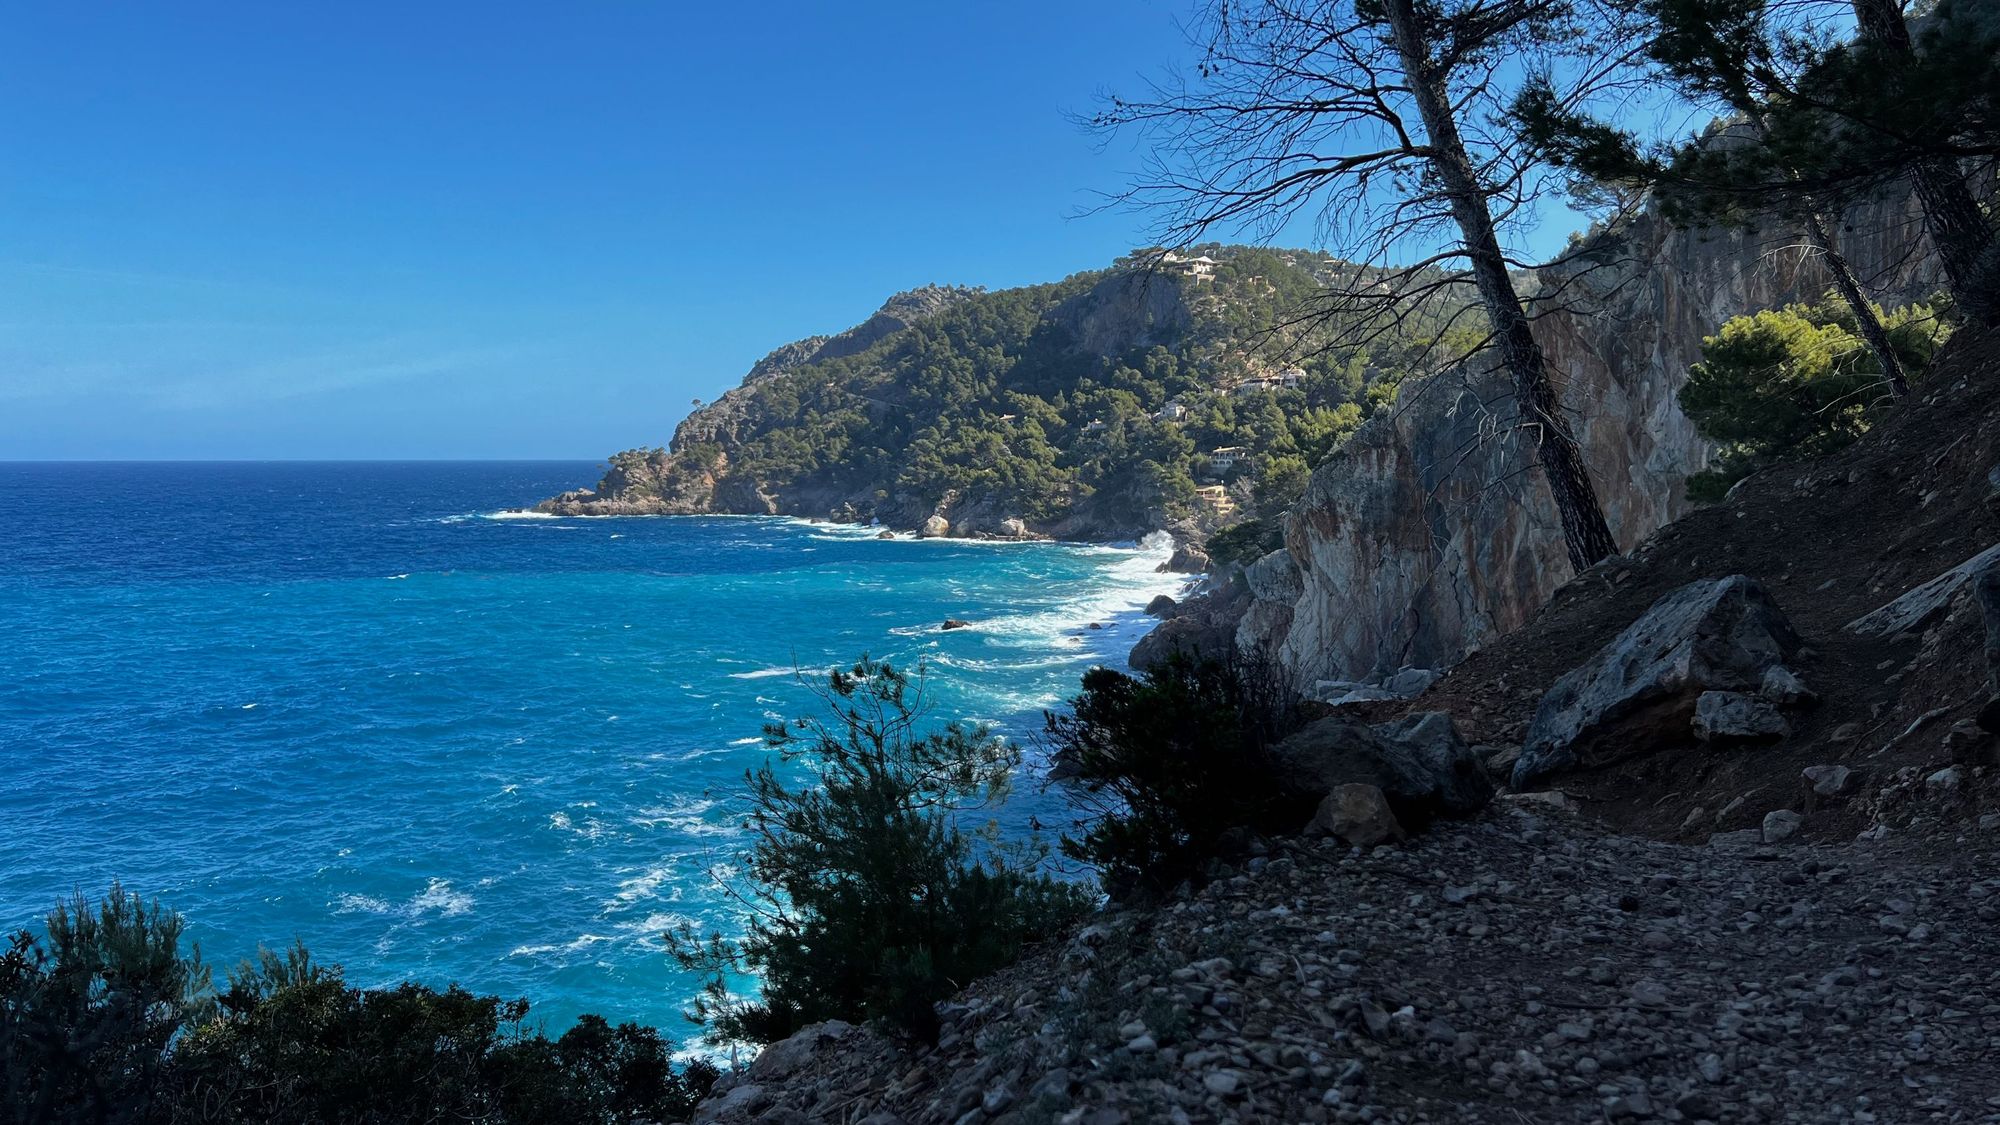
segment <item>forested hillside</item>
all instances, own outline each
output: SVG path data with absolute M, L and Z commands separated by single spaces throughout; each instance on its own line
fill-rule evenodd
M 1339 261 L 1307 253 L 1208 245 L 1169 257 L 1144 252 L 1056 283 L 993 292 L 931 288 L 896 296 L 868 323 L 839 336 L 789 344 L 758 363 L 744 383 L 683 421 L 669 448 L 621 452 L 596 491 L 556 497 L 543 508 L 571 514 L 759 512 L 829 517 L 917 529 L 942 516 L 950 534 L 1042 534 L 1111 539 L 1171 526 L 1208 528 L 1283 509 L 1300 496 L 1311 471 L 1370 414 L 1387 407 L 1400 380 L 1465 352 L 1471 341 L 1452 336 L 1449 301 L 1391 334 L 1355 343 L 1313 305 Z

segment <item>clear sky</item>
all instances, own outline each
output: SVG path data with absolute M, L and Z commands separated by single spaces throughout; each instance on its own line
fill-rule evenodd
M 1102 152 L 1063 115 L 1189 54 L 1179 29 L 1186 0 L 806 3 L 153 3 L 14 5 L 0 47 L 0 458 L 600 457 L 620 447 L 664 442 L 694 396 L 714 397 L 774 345 L 859 322 L 890 292 L 929 282 L 1009 287 L 1099 266 L 1146 239 L 1138 215 L 1073 216 L 1140 163 L 1130 146 Z

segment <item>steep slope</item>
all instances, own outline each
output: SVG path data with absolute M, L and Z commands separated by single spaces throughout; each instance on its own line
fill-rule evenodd
M 1339 263 L 1308 253 L 1212 246 L 1201 257 L 1162 264 L 1148 253 L 1052 284 L 995 292 L 933 288 L 900 295 L 864 324 L 834 337 L 805 339 L 771 353 L 737 386 L 684 420 L 668 450 L 621 453 L 598 488 L 553 499 L 543 509 L 566 514 L 737 512 L 794 514 L 963 534 L 1040 534 L 1071 538 L 1127 538 L 1169 526 L 1194 535 L 1258 507 L 1275 511 L 1296 496 L 1311 464 L 1346 437 L 1384 394 L 1368 390 L 1401 379 L 1437 321 L 1362 351 L 1329 348 L 1330 328 L 1291 322 Z
M 1393 413 L 1373 419 L 1315 473 L 1305 497 L 1292 511 L 1285 542 L 1295 581 L 1266 584 L 1287 596 L 1255 605 L 1237 636 L 1241 646 L 1270 653 L 1301 681 L 1372 678 L 1408 666 L 1442 668 L 1522 626 L 1571 575 L 1551 499 L 1524 434 L 1518 431 L 1506 378 L 1496 370 L 1461 370 L 1404 388 Z M 1704 337 L 1733 315 L 1821 295 L 1826 277 L 1787 231 L 1729 232 L 1676 230 L 1655 214 L 1597 236 L 1587 259 L 1542 276 L 1540 290 L 1584 311 L 1544 310 L 1536 331 L 1555 370 L 1614 535 L 1625 549 L 1688 510 L 1684 480 L 1705 465 L 1710 449 L 1679 409 L 1674 396 Z M 1913 251 L 1920 229 L 1911 201 L 1899 196 L 1851 214 L 1844 241 L 1848 254 L 1888 301 L 1922 296 L 1937 275 L 1929 254 Z
M 1964 329 L 1951 341 L 1914 399 L 1850 448 L 1815 462 L 1776 467 L 1746 479 L 1725 502 L 1695 511 L 1651 536 L 1629 558 L 1615 559 L 1562 588 L 1528 624 L 1464 661 L 1412 706 L 1454 712 L 1468 738 L 1496 745 L 1518 742 L 1544 692 L 1669 592 L 1693 580 L 1742 573 L 1764 584 L 1809 649 L 1799 669 L 1820 702 L 1792 718 L 1789 737 L 1765 747 L 1708 749 L 1694 738 L 1602 768 L 1566 773 L 1552 780 L 1598 815 L 1642 832 L 1704 839 L 1710 832 L 1752 828 L 1774 809 L 1805 807 L 1805 833 L 1840 838 L 1881 819 L 1949 816 L 1968 795 L 1922 783 L 1937 771 L 1992 758 L 1991 739 L 1970 730 L 1992 694 L 1982 611 L 1961 591 L 1914 628 L 1889 637 L 1858 634 L 1849 624 L 2000 542 L 2000 331 Z M 1810 793 L 1801 771 L 1818 764 L 1846 765 L 1853 773 L 1842 800 Z

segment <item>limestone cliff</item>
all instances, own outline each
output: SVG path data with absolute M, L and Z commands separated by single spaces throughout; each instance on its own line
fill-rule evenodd
M 1404 387 L 1394 412 L 1372 420 L 1315 472 L 1306 494 L 1287 519 L 1286 551 L 1298 580 L 1272 583 L 1238 629 L 1238 645 L 1274 655 L 1300 681 L 1369 678 L 1406 666 L 1443 667 L 1526 622 L 1556 589 L 1572 577 L 1553 505 L 1526 435 L 1516 430 L 1512 396 L 1503 372 L 1467 368 Z M 1625 550 L 1685 511 L 1684 481 L 1704 466 L 1711 449 L 1679 410 L 1675 395 L 1704 337 L 1735 314 L 1821 295 L 1826 278 L 1792 233 L 1773 226 L 1758 232 L 1680 231 L 1652 212 L 1594 237 L 1586 254 L 1538 277 L 1545 307 L 1535 326 L 1581 440 L 1612 530 Z M 1872 204 L 1843 229 L 1843 247 L 1883 300 L 1922 296 L 1936 276 L 1910 199 L 1899 197 Z

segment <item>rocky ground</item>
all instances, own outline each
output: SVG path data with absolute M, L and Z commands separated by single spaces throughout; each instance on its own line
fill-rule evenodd
M 1155 912 L 1120 912 L 963 995 L 937 1048 L 894 1044 L 870 1031 L 832 1026 L 775 1048 L 705 1109 L 700 1121 L 929 1123 L 1222 1121 L 1573 1122 L 1623 1121 L 1816 1122 L 2000 1121 L 2000 815 L 1989 813 L 1936 849 L 1903 835 L 1837 844 L 1721 837 L 1697 847 L 1605 833 L 1548 799 L 1512 796 L 1471 822 L 1445 825 L 1405 845 L 1359 851 L 1331 841 L 1280 843 L 1236 872 Z

